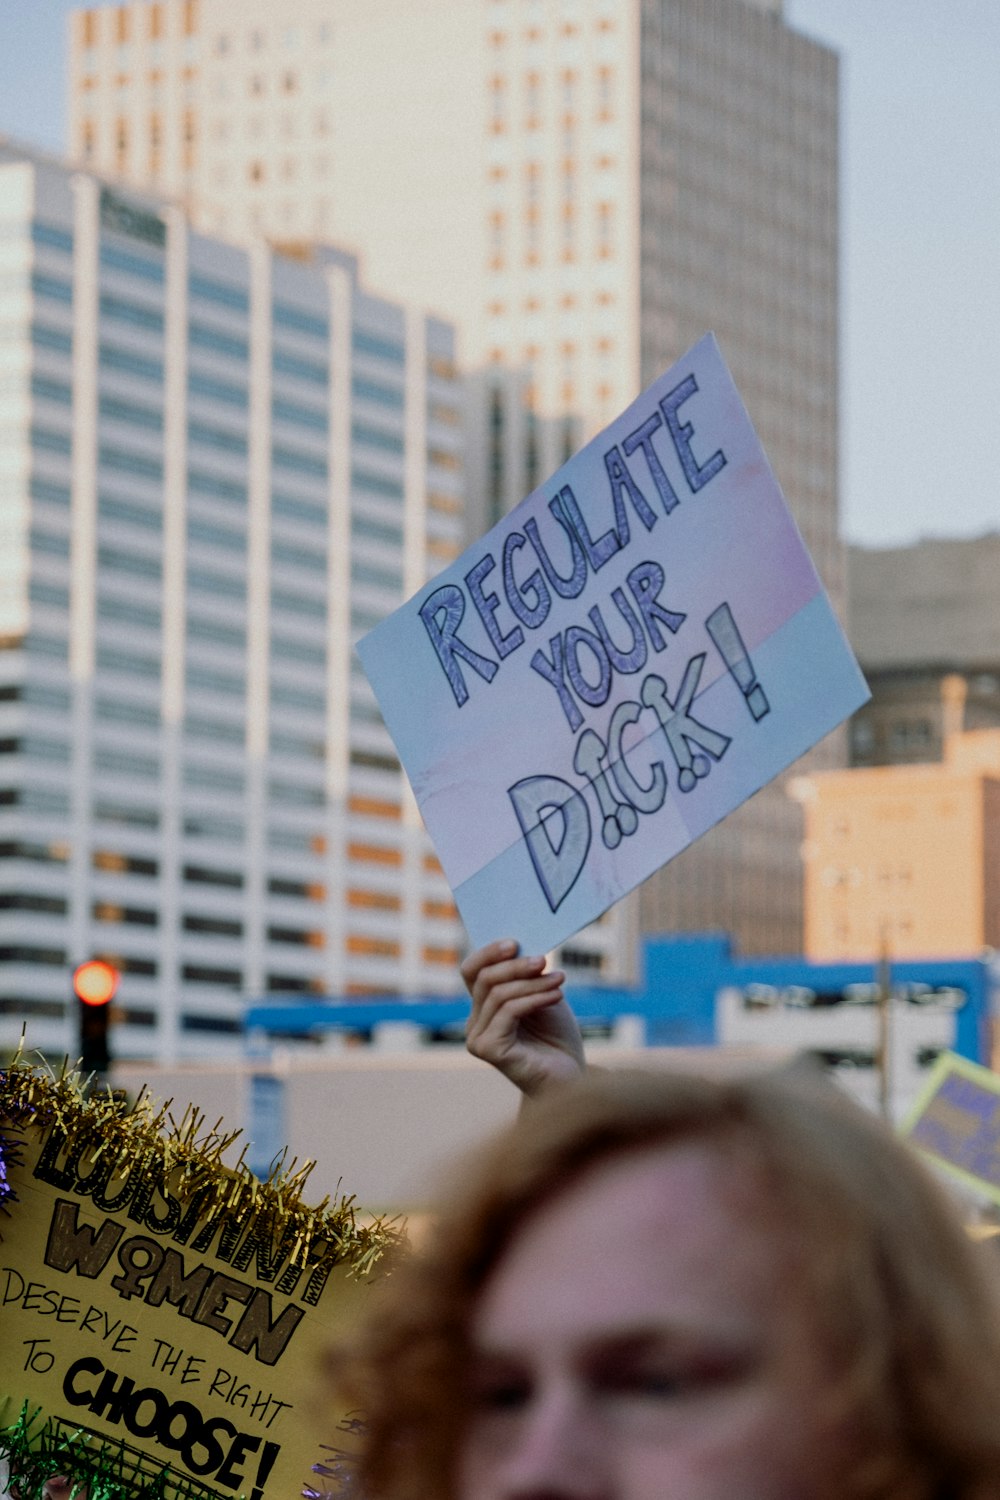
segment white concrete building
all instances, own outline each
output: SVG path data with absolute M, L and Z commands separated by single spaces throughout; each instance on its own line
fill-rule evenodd
M 0 147 L 0 935 L 0 1046 L 10 1047 L 27 1019 L 29 1045 L 75 1053 L 70 968 L 90 955 L 106 956 L 122 970 L 117 1052 L 169 1061 L 232 1049 L 245 997 L 272 992 L 454 992 L 463 931 L 351 644 L 459 551 L 462 515 L 461 425 L 450 326 L 365 292 L 350 258 L 330 251 L 305 266 L 256 243 L 244 250 L 194 231 L 181 210 L 7 145 Z

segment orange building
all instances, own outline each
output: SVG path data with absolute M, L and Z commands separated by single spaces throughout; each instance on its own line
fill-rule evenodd
M 803 850 L 806 957 L 815 962 L 869 958 L 884 948 L 893 959 L 977 954 L 985 947 L 1000 946 L 1000 730 L 989 729 L 948 734 L 941 763 L 899 765 L 826 772 L 796 779 L 789 790 L 804 807 L 806 834 Z

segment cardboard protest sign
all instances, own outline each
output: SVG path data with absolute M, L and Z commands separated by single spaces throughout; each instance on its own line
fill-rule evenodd
M 707 336 L 608 427 L 458 560 L 358 643 L 358 650 L 473 943 L 512 934 L 527 951 L 544 952 L 587 923 L 765 784 L 867 699 L 867 690 L 713 337 Z
M 939 1056 L 924 1087 L 902 1129 L 912 1142 L 941 1169 L 992 1201 L 1000 1204 L 1000 1078 L 992 1071 L 950 1051 Z
M 359 1224 L 349 1198 L 308 1210 L 300 1201 L 305 1172 L 279 1173 L 262 1185 L 244 1168 L 226 1169 L 221 1157 L 235 1137 L 201 1132 L 199 1118 L 190 1112 L 177 1127 L 146 1101 L 129 1113 L 107 1093 L 85 1101 L 71 1078 L 56 1080 L 17 1063 L 0 1078 L 0 1133 L 10 1196 L 0 1228 L 0 1334 L 4 1350 L 0 1447 L 24 1496 L 35 1495 L 45 1478 L 61 1472 L 88 1486 L 90 1500 L 155 1496 L 167 1500 L 295 1500 L 325 1445 L 335 1443 L 343 1420 L 326 1393 L 321 1357 L 361 1312 L 370 1290 L 370 1272 L 395 1234 L 385 1223 Z

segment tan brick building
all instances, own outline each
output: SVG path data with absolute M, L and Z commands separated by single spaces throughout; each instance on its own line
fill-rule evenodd
M 893 959 L 977 955 L 983 948 L 1000 946 L 1000 730 L 977 730 L 947 736 L 943 762 L 853 769 L 797 778 L 791 789 L 805 809 L 805 954 L 812 961 L 868 959 L 885 947 Z

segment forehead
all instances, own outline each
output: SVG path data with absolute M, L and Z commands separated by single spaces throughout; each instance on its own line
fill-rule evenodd
M 573 1305 L 594 1333 L 628 1320 L 660 1320 L 672 1324 L 755 1322 L 773 1315 L 789 1280 L 790 1241 L 763 1168 L 741 1144 L 730 1150 L 713 1142 L 695 1141 L 625 1152 L 596 1163 L 536 1211 L 517 1232 L 483 1290 L 475 1322 L 479 1329 L 524 1324 L 528 1318 L 562 1318 Z

